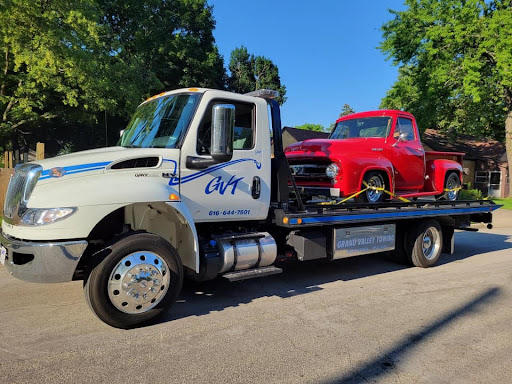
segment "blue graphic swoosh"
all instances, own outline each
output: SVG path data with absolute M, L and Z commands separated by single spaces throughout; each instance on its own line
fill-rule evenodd
M 246 158 L 242 159 L 239 159 L 213 166 L 180 179 L 182 184 L 183 184 L 194 180 L 208 174 L 231 165 L 243 162 L 249 161 L 249 162 L 253 161 L 257 169 L 261 169 L 262 164 L 253 159 Z M 172 186 L 180 184 L 180 180 L 177 176 L 169 181 L 169 185 Z
M 83 164 L 71 166 L 63 167 L 61 168 L 65 171 L 65 175 L 90 171 L 102 169 L 112 162 L 110 161 L 107 162 Z M 39 180 L 43 180 L 51 177 L 49 173 L 51 169 L 47 169 L 42 172 Z

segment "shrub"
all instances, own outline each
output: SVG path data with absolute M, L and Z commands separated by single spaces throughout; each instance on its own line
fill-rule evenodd
M 482 200 L 485 198 L 482 191 L 477 189 L 472 189 L 471 187 L 471 183 L 468 183 L 468 187 L 467 189 L 463 189 L 459 192 L 458 199 L 459 200 Z

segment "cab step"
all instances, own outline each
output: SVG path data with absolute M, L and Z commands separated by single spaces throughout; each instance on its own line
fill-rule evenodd
M 221 276 L 232 282 L 249 279 L 263 277 L 281 273 L 284 271 L 280 268 L 272 266 L 263 267 L 259 268 L 230 272 L 224 274 Z

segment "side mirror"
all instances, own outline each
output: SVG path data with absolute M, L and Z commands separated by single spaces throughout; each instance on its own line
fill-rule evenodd
M 399 142 L 403 142 L 407 141 L 407 138 L 408 134 L 406 133 L 402 133 L 398 134 L 398 132 L 395 132 L 393 135 L 393 136 L 397 141 L 391 146 L 395 147 Z
M 225 162 L 231 160 L 233 153 L 233 135 L 235 119 L 235 106 L 230 104 L 218 104 L 213 107 L 212 116 L 212 129 L 210 153 L 214 161 L 219 162 Z

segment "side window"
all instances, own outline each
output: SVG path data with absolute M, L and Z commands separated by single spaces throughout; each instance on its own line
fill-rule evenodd
M 405 133 L 406 135 L 406 140 L 409 141 L 415 141 L 415 135 L 412 120 L 405 118 L 403 118 L 399 117 L 396 131 L 400 134 Z
M 253 148 L 254 144 L 255 108 L 254 104 L 236 103 L 229 101 L 218 100 L 211 103 L 210 104 L 205 114 L 198 130 L 197 151 L 198 154 L 210 154 L 212 114 L 212 109 L 214 105 L 227 103 L 235 105 L 235 124 L 233 140 L 234 140 L 233 147 L 234 150 L 245 150 Z

